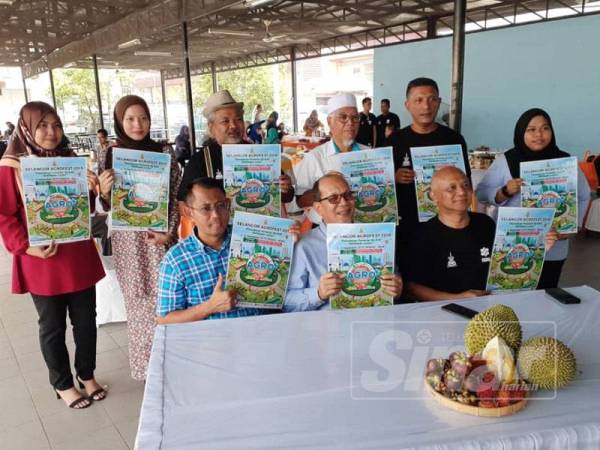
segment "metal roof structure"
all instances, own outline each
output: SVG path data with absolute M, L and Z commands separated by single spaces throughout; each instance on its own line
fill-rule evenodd
M 451 33 L 455 1 L 441 0 L 320 0 L 308 1 L 272 0 L 77 0 L 0 0 L 0 17 L 6 18 L 0 31 L 0 65 L 23 66 L 25 78 L 59 67 L 93 67 L 92 56 L 96 55 L 98 66 L 103 67 L 164 70 L 166 79 L 184 75 L 182 23 L 186 22 L 191 74 L 210 73 L 213 68 L 218 71 L 303 59 L 336 53 L 397 44 Z M 558 9 L 572 15 L 600 12 L 599 2 L 591 3 L 584 0 L 542 0 L 522 1 L 500 0 L 467 0 L 466 5 L 466 24 L 473 31 L 491 27 L 517 25 L 522 14 L 529 14 L 529 20 L 552 20 L 552 11 Z
M 216 91 L 216 72 L 287 62 L 291 63 L 294 129 L 297 129 L 297 101 L 296 60 L 398 44 L 453 34 L 450 126 L 459 131 L 461 126 L 465 33 L 575 15 L 600 13 L 600 0 L 416 0 L 318 0 L 302 1 L 280 0 L 163 0 L 155 1 L 133 0 L 0 0 L 0 17 L 7 17 L 6 26 L 0 32 L 0 65 L 21 65 L 25 88 L 25 79 L 48 71 L 54 99 L 53 69 L 66 67 L 94 69 L 98 107 L 102 126 L 102 107 L 97 68 L 118 68 L 160 70 L 164 104 L 164 83 L 167 78 L 183 78 L 185 82 L 191 142 L 195 142 L 191 75 L 210 74 Z

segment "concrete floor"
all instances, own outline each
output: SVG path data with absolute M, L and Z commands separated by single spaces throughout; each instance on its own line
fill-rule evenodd
M 103 401 L 94 403 L 90 408 L 78 411 L 68 409 L 63 402 L 56 399 L 48 382 L 48 374 L 40 352 L 37 334 L 37 316 L 30 297 L 10 294 L 10 257 L 0 245 L 0 450 L 38 449 L 124 449 L 133 447 L 143 393 L 143 384 L 130 379 L 128 366 L 126 327 L 124 323 L 101 326 L 98 333 L 97 380 L 110 386 L 109 396 Z M 561 282 L 562 287 L 586 284 L 600 290 L 600 237 L 589 236 L 573 238 L 570 256 L 565 266 Z M 68 335 L 69 351 L 73 351 L 72 337 Z

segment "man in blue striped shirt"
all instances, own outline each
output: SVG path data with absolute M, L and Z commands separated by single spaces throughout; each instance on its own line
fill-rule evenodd
M 193 321 L 247 316 L 261 314 L 260 310 L 252 308 L 236 308 L 236 292 L 223 289 L 223 278 L 226 273 L 230 246 L 231 230 L 228 224 L 230 203 L 225 194 L 221 181 L 209 178 L 200 178 L 192 182 L 183 205 L 184 213 L 192 219 L 195 225 L 194 233 L 171 248 L 164 257 L 161 265 L 159 277 L 159 290 L 157 306 L 157 323 L 162 324 L 189 322 Z

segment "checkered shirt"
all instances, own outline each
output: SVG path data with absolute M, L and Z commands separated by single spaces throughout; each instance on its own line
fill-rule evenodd
M 220 272 L 225 277 L 227 269 L 231 235 L 231 228 L 229 228 L 225 239 L 220 249 L 216 250 L 203 244 L 194 233 L 171 248 L 164 257 L 160 267 L 159 280 L 159 289 L 157 305 L 157 314 L 164 317 L 172 311 L 183 310 L 204 302 L 208 300 L 212 294 Z M 241 317 L 261 314 L 260 310 L 252 308 L 236 308 L 231 311 L 209 315 L 206 319 L 216 319 Z

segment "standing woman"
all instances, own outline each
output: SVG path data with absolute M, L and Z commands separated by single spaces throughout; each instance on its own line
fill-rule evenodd
M 279 131 L 277 126 L 278 114 L 275 110 L 269 116 L 267 120 L 266 129 L 266 135 L 265 144 L 279 144 L 280 140 Z
M 263 109 L 261 104 L 257 104 L 253 109 L 252 114 L 251 112 L 253 122 L 251 123 L 254 123 L 252 124 L 263 121 L 262 116 Z
M 499 206 L 521 206 L 520 192 L 522 183 L 520 176 L 520 163 L 524 162 L 569 157 L 570 155 L 557 147 L 551 117 L 542 109 L 534 108 L 523 113 L 516 124 L 514 134 L 514 147 L 498 157 L 490 167 L 477 187 L 476 194 L 479 201 Z M 559 235 L 559 239 L 551 250 L 547 253 L 539 283 L 538 289 L 557 287 L 563 265 L 568 255 L 568 235 Z M 591 195 L 584 174 L 578 168 L 578 223 L 580 227 Z
M 175 140 L 175 153 L 177 160 L 181 167 L 181 169 L 185 167 L 186 160 L 189 160 L 191 157 L 191 149 L 189 129 L 188 125 L 184 125 L 180 127 L 180 131 Z
M 151 116 L 147 104 L 141 97 L 130 95 L 120 99 L 114 107 L 114 127 L 117 138 L 115 145 L 108 150 L 105 160 L 98 160 L 101 200 L 105 209 L 110 209 L 110 194 L 114 179 L 114 173 L 112 169 L 112 151 L 114 147 L 166 153 L 171 155 L 169 195 L 169 220 L 167 233 L 150 232 L 112 231 L 112 245 L 118 281 L 124 296 L 127 313 L 129 359 L 132 377 L 137 380 L 145 380 L 155 326 L 155 310 L 157 295 L 158 274 L 160 263 L 168 248 L 177 241 L 177 231 L 179 220 L 176 198 L 180 183 L 181 173 L 172 147 L 153 141 L 150 137 Z
M 16 130 L 0 163 L 0 232 L 6 248 L 13 255 L 12 280 L 12 292 L 18 294 L 30 293 L 39 316 L 39 336 L 41 351 L 49 371 L 49 380 L 58 397 L 63 399 L 68 406 L 75 409 L 87 408 L 92 402 L 104 399 L 106 392 L 95 380 L 94 375 L 96 360 L 96 311 L 95 284 L 105 276 L 98 253 L 92 240 L 41 247 L 29 247 L 19 160 L 23 157 L 70 157 L 75 156 L 67 146 L 61 121 L 53 107 L 43 102 L 29 102 L 21 109 Z M 88 394 L 84 397 L 74 386 L 65 339 L 67 311 L 73 327 L 73 335 L 76 348 L 74 365 L 81 388 Z M 91 205 L 94 205 L 97 180 L 94 174 L 87 171 Z

